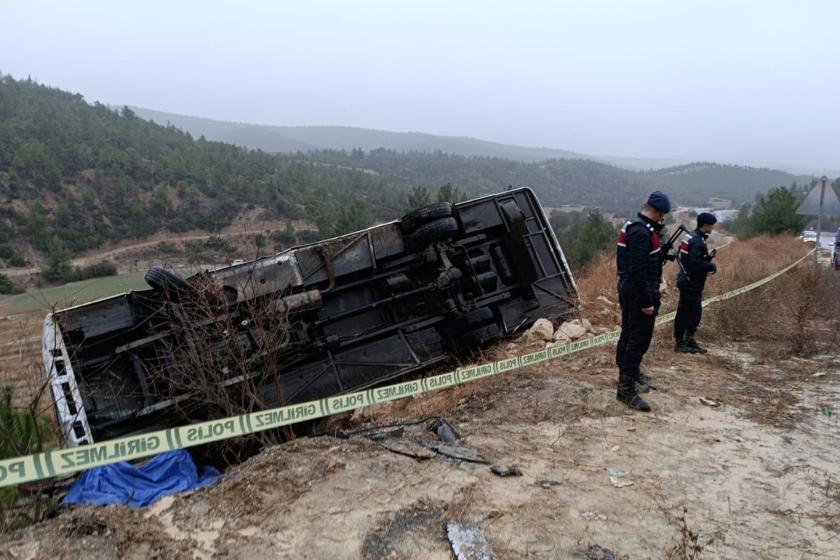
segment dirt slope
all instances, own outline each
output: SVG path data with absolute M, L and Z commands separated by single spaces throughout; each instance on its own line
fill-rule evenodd
M 803 266 L 766 287 L 710 309 L 702 329 L 713 350 L 703 357 L 673 354 L 669 326 L 659 328 L 646 364 L 658 389 L 650 395 L 654 414 L 632 413 L 614 400 L 616 376 L 611 345 L 501 376 L 328 420 L 321 428 L 347 428 L 443 415 L 462 434 L 461 444 L 495 464 L 519 466 L 522 477 L 499 478 L 484 464 L 447 459 L 411 443 L 416 438 L 435 439 L 421 427 L 407 428 L 401 437 L 378 442 L 363 438 L 307 437 L 267 450 L 229 473 L 214 487 L 163 500 L 145 511 L 119 507 L 73 509 L 18 533 L 0 535 L 0 558 L 303 558 L 376 559 L 451 558 L 442 523 L 452 520 L 475 522 L 482 528 L 499 558 L 583 558 L 596 545 L 615 552 L 615 558 L 839 558 L 840 526 L 840 380 L 838 275 L 817 276 Z M 802 243 L 768 237 L 734 245 L 721 254 L 722 269 L 709 286 L 710 295 L 747 284 L 795 260 L 802 252 Z M 583 309 L 598 327 L 612 328 L 616 319 L 613 260 L 604 258 L 583 280 Z M 386 449 L 418 450 L 432 456 L 421 461 Z M 514 344 L 503 350 L 514 355 L 535 349 Z M 675 305 L 673 290 L 666 292 L 666 312 Z M 624 474 L 611 482 L 607 468 Z
M 585 558 L 584 551 L 596 544 L 632 558 L 836 558 L 840 519 L 838 417 L 821 415 L 824 406 L 836 406 L 840 387 L 840 359 L 836 356 L 762 362 L 754 357 L 759 349 L 745 344 L 728 344 L 703 357 L 676 355 L 664 348 L 653 352 L 651 372 L 658 388 L 651 396 L 655 414 L 630 413 L 615 401 L 611 349 L 604 348 L 502 377 L 367 411 L 370 420 L 446 415 L 461 433 L 463 444 L 494 463 L 519 465 L 524 476 L 500 479 L 484 465 L 437 457 L 421 461 L 385 450 L 381 444 L 367 439 L 303 438 L 254 457 L 214 487 L 162 501 L 147 511 L 116 507 L 74 509 L 16 535 L 0 538 L 0 558 L 193 558 L 451 558 L 441 524 L 448 520 L 466 520 L 480 524 L 499 558 Z M 628 473 L 618 481 L 633 484 L 614 488 L 607 476 L 609 467 Z M 700 404 L 700 395 L 723 404 L 717 408 Z

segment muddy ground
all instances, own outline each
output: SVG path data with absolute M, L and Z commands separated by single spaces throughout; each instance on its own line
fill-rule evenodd
M 437 456 L 419 460 L 393 451 L 422 452 L 413 440 L 433 441 L 436 437 L 419 426 L 406 428 L 400 436 L 378 441 L 365 437 L 342 439 L 329 436 L 304 438 L 267 450 L 228 474 L 215 486 L 164 500 L 145 510 L 122 507 L 75 508 L 19 533 L 0 536 L 0 558 L 302 558 L 375 559 L 452 558 L 442 524 L 452 520 L 472 522 L 482 528 L 498 558 L 602 558 L 606 548 L 618 558 L 840 558 L 840 422 L 840 357 L 834 354 L 805 359 L 773 359 L 774 352 L 753 343 L 719 343 L 704 357 L 673 354 L 666 326 L 658 331 L 659 346 L 646 359 L 657 389 L 650 396 L 653 414 L 632 412 L 616 402 L 612 348 L 605 347 L 469 385 L 370 409 L 342 420 L 345 428 L 442 415 L 460 432 L 461 445 L 494 464 L 518 466 L 523 476 L 502 478 L 492 473 L 487 465 Z M 627 473 L 611 482 L 607 468 Z

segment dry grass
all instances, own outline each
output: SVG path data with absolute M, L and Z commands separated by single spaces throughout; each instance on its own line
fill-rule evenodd
M 760 279 L 788 265 L 805 254 L 809 248 L 796 238 L 785 236 L 774 237 L 764 236 L 744 241 L 735 241 L 721 248 L 716 259 L 719 272 L 708 279 L 705 296 L 713 296 L 743 286 Z M 620 312 L 618 305 L 616 264 L 613 252 L 609 251 L 581 273 L 578 278 L 583 314 L 598 325 L 614 327 L 619 322 Z M 663 304 L 662 313 L 675 310 L 679 293 L 675 286 L 678 266 L 669 262 L 664 269 Z M 743 301 L 745 298 L 736 298 L 730 302 Z
M 582 315 L 588 318 L 594 325 L 614 327 L 620 319 L 620 309 L 618 305 L 616 260 L 613 251 L 608 251 L 600 256 L 594 263 L 588 266 L 578 275 L 577 280 L 581 302 Z
M 840 345 L 837 334 L 840 317 L 840 275 L 829 269 L 815 270 L 808 260 L 770 283 L 740 296 L 715 304 L 705 309 L 703 323 L 703 337 L 721 340 L 750 340 L 767 342 L 767 350 L 776 356 L 833 351 Z M 796 238 L 785 236 L 763 236 L 745 241 L 735 241 L 721 248 L 716 259 L 719 272 L 709 277 L 704 294 L 706 298 L 733 290 L 761 279 L 795 262 L 808 252 L 809 247 Z M 604 255 L 578 278 L 584 315 L 599 325 L 614 328 L 620 321 L 620 310 L 617 304 L 615 260 L 612 252 Z M 675 288 L 677 266 L 671 262 L 665 267 L 662 314 L 676 309 L 679 293 Z
M 788 236 L 762 236 L 743 241 L 735 241 L 720 249 L 716 261 L 719 272 L 708 279 L 706 295 L 716 295 L 749 284 L 783 268 L 800 258 L 811 248 L 796 237 Z

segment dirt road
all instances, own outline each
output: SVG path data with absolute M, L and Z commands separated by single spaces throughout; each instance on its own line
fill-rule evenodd
M 284 228 L 287 222 L 275 220 L 271 221 L 238 220 L 218 233 L 210 233 L 196 230 L 180 234 L 175 234 L 168 232 L 159 232 L 147 238 L 133 241 L 126 241 L 119 244 L 90 251 L 71 260 L 72 266 L 83 267 L 109 260 L 118 261 L 121 257 L 154 247 L 162 242 L 179 243 L 208 239 L 214 237 L 227 239 L 252 236 L 258 233 L 266 231 L 276 231 Z M 3 268 L 3 273 L 10 277 L 28 276 L 40 272 L 40 267 Z M 303 230 L 313 228 L 313 224 L 306 220 L 294 220 L 290 222 L 295 230 Z
M 164 241 L 172 243 L 207 239 L 214 236 L 225 238 L 238 237 L 245 234 L 241 233 L 199 234 L 161 238 L 156 236 L 151 239 L 123 245 L 107 249 L 97 250 L 71 260 L 71 265 L 78 267 L 82 267 L 105 261 L 118 259 L 120 256 L 155 246 Z M 3 270 L 3 273 L 10 277 L 26 276 L 40 272 L 40 267 L 25 267 L 21 268 L 10 268 Z
M 823 415 L 824 406 L 837 408 L 840 385 L 840 359 L 836 355 L 775 361 L 755 358 L 757 349 L 745 344 L 728 344 L 703 357 L 676 355 L 665 349 L 656 349 L 651 361 L 669 365 L 650 368 L 658 390 L 652 393 L 653 414 L 630 413 L 615 401 L 611 348 L 604 348 L 509 375 L 369 410 L 352 422 L 445 415 L 461 433 L 463 445 L 494 463 L 519 466 L 522 477 L 499 478 L 486 465 L 436 457 L 421 461 L 388 451 L 381 444 L 367 439 L 305 438 L 271 449 L 238 468 L 216 486 L 162 501 L 147 511 L 116 507 L 74 509 L 17 535 L 0 538 L 0 558 L 193 558 L 451 558 L 441 523 L 451 519 L 475 522 L 482 528 L 499 558 L 584 558 L 594 545 L 616 552 L 616 558 L 838 558 L 837 543 L 840 536 L 840 487 L 837 416 Z M 607 468 L 627 473 L 612 485 Z M 700 396 L 722 405 L 702 405 Z M 411 440 L 410 429 L 400 439 Z

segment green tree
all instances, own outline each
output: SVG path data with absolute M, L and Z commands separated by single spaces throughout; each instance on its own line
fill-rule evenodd
M 461 191 L 451 183 L 447 182 L 438 189 L 437 196 L 437 202 L 449 202 L 455 204 L 467 200 L 467 195 Z
M 314 214 L 314 221 L 322 238 L 334 237 L 369 227 L 373 223 L 373 219 L 366 205 L 354 197 L 348 196 L 346 197 L 332 197 L 322 202 L 317 208 Z
M 593 262 L 598 255 L 614 245 L 617 230 L 603 215 L 598 209 L 586 211 L 566 212 L 553 211 L 551 215 L 550 222 L 557 236 L 566 257 L 571 267 L 578 270 Z
M 41 274 L 43 278 L 49 281 L 61 281 L 71 277 L 73 270 L 70 261 L 71 254 L 64 243 L 57 237 L 53 237 L 49 244 L 45 260 L 41 270 Z
M 283 230 L 277 231 L 273 234 L 273 239 L 276 245 L 280 248 L 288 247 L 294 244 L 296 240 L 295 230 L 291 222 L 287 221 Z
M 796 214 L 797 202 L 794 193 L 783 187 L 778 187 L 763 195 L 758 195 L 755 204 L 750 211 L 742 208 L 733 224 L 733 231 L 741 237 L 749 237 L 764 234 L 778 235 L 786 233 L 799 234 L 805 225 L 805 218 Z
M 23 290 L 13 283 L 9 277 L 6 274 L 0 273 L 0 294 L 13 294 L 22 292 Z
M 407 210 L 413 210 L 427 205 L 432 202 L 432 198 L 431 193 L 428 188 L 421 186 L 414 186 L 408 194 L 407 197 L 408 206 Z

